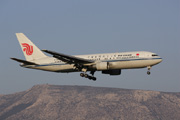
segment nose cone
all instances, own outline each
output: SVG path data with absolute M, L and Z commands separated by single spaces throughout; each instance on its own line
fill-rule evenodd
M 161 57 L 160 56 L 158 60 L 157 58 L 157 64 L 163 61 Z

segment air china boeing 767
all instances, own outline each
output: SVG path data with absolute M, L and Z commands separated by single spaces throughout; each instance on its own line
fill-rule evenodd
M 130 52 L 112 53 L 100 54 L 78 55 L 68 55 L 48 50 L 41 50 L 34 44 L 22 33 L 16 33 L 17 38 L 19 42 L 23 52 L 26 59 L 26 60 L 19 59 L 15 58 L 11 58 L 11 59 L 21 63 L 20 66 L 22 67 L 47 71 L 56 72 L 66 73 L 73 72 L 81 72 L 79 76 L 84 77 L 94 81 L 97 79 L 94 76 L 95 71 L 102 71 L 102 74 L 116 75 L 120 75 L 122 69 L 128 69 L 143 68 L 147 67 L 148 70 L 147 73 L 149 76 L 151 67 L 161 62 L 162 60 L 163 59 L 156 54 L 151 52 L 140 51 Z M 45 52 L 52 55 L 52 57 L 47 56 L 42 52 Z M 89 70 L 91 75 L 86 74 Z

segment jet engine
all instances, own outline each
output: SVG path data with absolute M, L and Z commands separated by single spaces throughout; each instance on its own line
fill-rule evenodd
M 119 70 L 103 70 L 102 73 L 103 74 L 116 75 L 120 75 L 121 73 L 121 69 L 117 69 Z

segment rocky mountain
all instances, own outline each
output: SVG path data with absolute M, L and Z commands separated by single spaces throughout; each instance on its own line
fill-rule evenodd
M 153 91 L 135 90 L 122 89 L 110 88 L 90 87 L 86 86 L 70 86 L 48 85 L 37 85 L 28 90 L 14 94 L 6 95 L 0 95 L 0 120 L 55 120 L 180 120 L 180 93 L 170 93 Z

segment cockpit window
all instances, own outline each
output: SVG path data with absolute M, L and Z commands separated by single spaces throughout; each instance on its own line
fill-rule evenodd
M 156 54 L 152 54 L 152 56 L 159 56 Z

